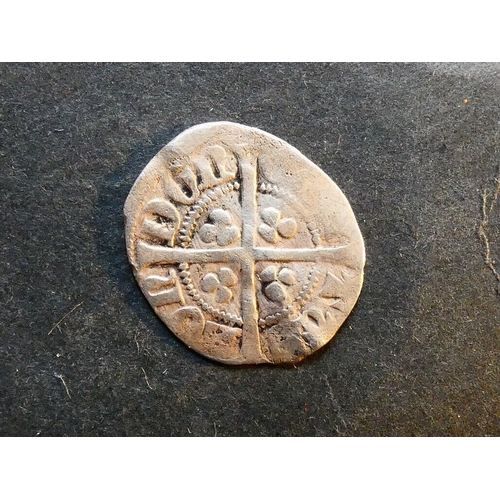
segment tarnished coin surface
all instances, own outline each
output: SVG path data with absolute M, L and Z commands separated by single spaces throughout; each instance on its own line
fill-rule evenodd
M 261 130 L 229 122 L 216 122 L 195 126 L 182 133 L 161 150 L 148 164 L 135 183 L 125 203 L 126 239 L 128 256 L 141 289 L 156 312 L 175 335 L 202 355 L 221 362 L 232 364 L 281 363 L 298 361 L 326 344 L 333 336 L 353 308 L 362 286 L 365 257 L 363 239 L 348 201 L 336 184 L 322 171 L 291 145 Z

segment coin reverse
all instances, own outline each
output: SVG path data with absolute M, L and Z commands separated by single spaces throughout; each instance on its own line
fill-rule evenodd
M 138 284 L 156 313 L 174 334 L 191 348 L 210 359 L 229 364 L 291 363 L 298 361 L 322 347 L 333 337 L 356 303 L 362 286 L 365 255 L 363 239 L 349 202 L 336 184 L 318 167 L 285 141 L 258 129 L 230 122 L 215 122 L 198 125 L 186 130 L 158 152 L 141 173 L 130 191 L 124 207 L 127 253 Z

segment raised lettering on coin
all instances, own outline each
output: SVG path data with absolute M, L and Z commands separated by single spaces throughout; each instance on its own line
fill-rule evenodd
M 161 150 L 146 167 L 135 183 L 125 203 L 126 237 L 128 256 L 141 289 L 156 312 L 171 330 L 191 348 L 212 359 L 231 364 L 281 363 L 298 361 L 326 344 L 333 336 L 352 310 L 361 289 L 365 259 L 363 240 L 350 205 L 336 184 L 322 171 L 294 148 L 278 138 L 254 128 L 227 122 L 201 124 L 186 130 Z

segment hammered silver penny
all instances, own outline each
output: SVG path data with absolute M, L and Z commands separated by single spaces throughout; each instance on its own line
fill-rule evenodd
M 154 310 L 175 335 L 197 352 L 211 359 L 230 364 L 284 363 L 298 361 L 325 345 L 334 335 L 354 306 L 362 286 L 365 258 L 364 243 L 352 210 L 345 196 L 329 177 L 296 149 L 279 138 L 255 128 L 228 122 L 215 122 L 195 126 L 183 132 L 158 152 L 136 180 L 125 203 L 126 239 L 128 256 L 140 287 Z

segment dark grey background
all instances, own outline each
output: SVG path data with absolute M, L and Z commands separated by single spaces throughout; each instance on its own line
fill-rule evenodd
M 457 64 L 301 64 L 27 65 L 3 64 L 0 70 L 1 101 L 0 152 L 2 188 L 0 322 L 1 326 L 0 425 L 1 435 L 264 435 L 498 435 L 500 430 L 500 301 L 497 278 L 485 263 L 485 247 L 479 236 L 483 191 L 491 202 L 500 163 L 500 65 Z M 122 205 L 136 177 L 160 147 L 192 124 L 226 119 L 257 127 L 288 141 L 328 173 L 349 198 L 367 244 L 366 281 L 356 308 L 331 343 L 295 367 L 227 367 L 204 359 L 180 343 L 157 318 L 135 283 L 125 252 Z M 500 208 L 494 205 L 486 227 L 492 258 L 499 257 Z M 55 324 L 81 302 L 49 335 Z

